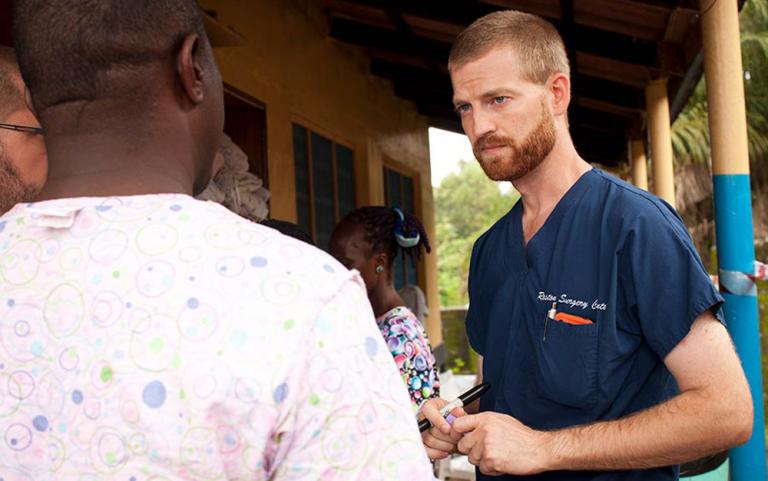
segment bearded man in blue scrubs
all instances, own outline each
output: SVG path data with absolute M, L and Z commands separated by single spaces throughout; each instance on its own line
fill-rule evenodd
M 431 400 L 421 411 L 435 425 L 422 436 L 430 458 L 438 459 L 459 451 L 479 468 L 478 479 L 593 480 L 670 480 L 679 478 L 678 464 L 744 443 L 751 435 L 753 413 L 749 388 L 721 315 L 722 299 L 713 286 L 676 211 L 662 200 L 588 165 L 575 150 L 568 128 L 567 110 L 571 97 L 568 62 L 563 43 L 553 26 L 536 16 L 507 10 L 479 19 L 458 36 L 449 59 L 455 106 L 478 160 L 490 179 L 511 182 L 523 197 L 511 210 L 476 241 L 471 258 L 467 331 L 473 348 L 483 357 L 483 379 L 492 385 L 475 415 L 456 409 L 457 419 L 450 425 L 438 413 L 445 400 Z

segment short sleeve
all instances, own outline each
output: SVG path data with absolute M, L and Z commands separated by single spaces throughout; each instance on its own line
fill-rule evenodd
M 360 279 L 356 276 L 344 286 L 317 316 L 305 341 L 303 367 L 294 374 L 285 395 L 291 406 L 273 436 L 277 444 L 268 477 L 277 481 L 344 480 L 434 480 L 431 468 L 422 445 L 406 389 L 376 325 Z
M 711 310 L 720 321 L 724 322 L 721 307 L 723 300 L 712 283 L 681 220 L 669 205 L 653 203 L 632 220 L 625 242 L 619 254 L 619 285 L 627 305 L 628 315 L 639 327 L 645 340 L 661 359 L 665 358 L 669 353 L 688 333 L 695 319 L 706 310 Z

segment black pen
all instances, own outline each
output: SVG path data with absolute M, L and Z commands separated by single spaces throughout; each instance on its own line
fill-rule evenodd
M 489 383 L 482 383 L 475 386 L 463 393 L 456 399 L 450 402 L 440 410 L 440 414 L 445 418 L 450 415 L 450 412 L 457 407 L 463 407 L 471 403 L 489 390 L 491 386 Z M 419 430 L 422 432 L 428 429 L 432 426 L 429 420 L 425 418 L 419 422 Z

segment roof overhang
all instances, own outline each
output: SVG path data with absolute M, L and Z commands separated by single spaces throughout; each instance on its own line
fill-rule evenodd
M 540 15 L 553 23 L 565 40 L 572 69 L 572 102 L 569 115 L 574 141 L 581 154 L 588 160 L 614 167 L 627 159 L 627 140 L 645 135 L 645 88 L 652 79 L 667 78 L 672 120 L 681 111 L 702 73 L 702 44 L 698 2 L 694 0 L 450 0 L 322 0 L 329 19 L 329 35 L 337 40 L 362 47 L 370 55 L 372 73 L 391 81 L 397 95 L 414 103 L 418 111 L 427 117 L 432 126 L 460 132 L 461 127 L 452 107 L 452 90 L 446 66 L 449 50 L 456 35 L 477 18 L 500 9 L 515 9 Z

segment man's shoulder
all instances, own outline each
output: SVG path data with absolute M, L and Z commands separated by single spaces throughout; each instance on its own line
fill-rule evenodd
M 203 244 L 208 250 L 209 255 L 219 258 L 217 270 L 222 275 L 229 261 L 245 267 L 243 271 L 247 277 L 257 278 L 263 282 L 283 282 L 282 287 L 275 286 L 276 292 L 283 290 L 294 283 L 300 297 L 318 297 L 325 300 L 333 297 L 347 282 L 356 282 L 357 278 L 332 256 L 316 247 L 289 236 L 285 235 L 274 229 L 245 219 L 233 213 L 221 205 L 211 202 L 191 201 L 196 203 L 194 207 L 200 214 L 199 221 L 209 226 L 192 241 Z
M 618 238 L 624 247 L 629 243 L 640 242 L 645 245 L 648 239 L 663 239 L 686 246 L 691 251 L 695 250 L 686 227 L 681 217 L 671 205 L 657 196 L 603 172 L 598 172 L 602 178 L 606 191 L 610 193 L 601 199 L 601 204 L 606 222 L 613 229 L 618 229 Z
M 153 294 L 206 288 L 236 299 L 238 293 L 248 293 L 237 300 L 237 304 L 252 304 L 271 300 L 278 304 L 291 299 L 323 302 L 332 297 L 354 276 L 334 259 L 315 247 L 243 218 L 216 203 L 196 200 L 186 195 L 172 194 L 149 195 L 101 198 L 63 199 L 19 206 L 1 218 L 0 238 L 7 237 L 10 250 L 21 240 L 34 239 L 37 243 L 51 237 L 62 243 L 60 251 L 51 255 L 63 255 L 66 248 L 71 247 L 88 254 L 94 262 L 88 269 L 106 268 L 106 262 L 123 265 L 122 275 L 137 279 L 136 285 L 123 287 L 137 289 L 139 294 Z M 162 273 L 168 274 L 161 279 L 152 279 Z M 128 282 L 122 277 L 111 282 Z
M 655 215 L 660 213 L 667 212 L 674 214 L 674 210 L 667 202 L 655 195 L 615 176 L 598 169 L 594 169 L 599 179 L 598 187 L 600 191 L 605 193 L 610 196 L 611 202 L 606 203 L 606 207 L 614 209 L 621 213 L 630 215 L 635 214 Z
M 594 169 L 600 180 L 598 189 L 599 195 L 591 196 L 594 202 L 599 202 L 606 215 L 614 224 L 623 226 L 627 229 L 648 228 L 669 228 L 685 230 L 681 218 L 674 208 L 664 200 L 653 194 L 605 172 Z

